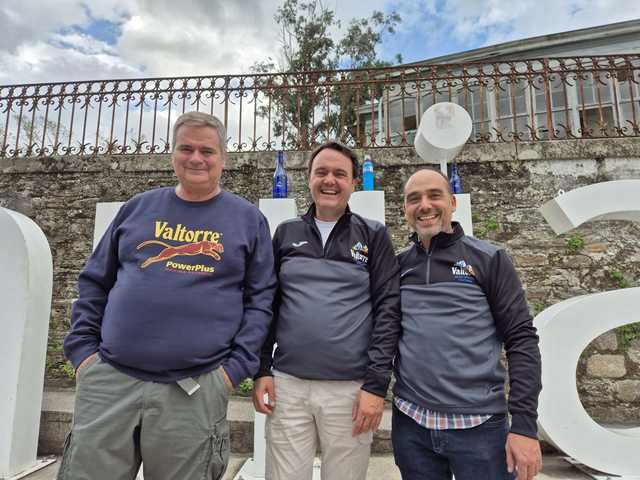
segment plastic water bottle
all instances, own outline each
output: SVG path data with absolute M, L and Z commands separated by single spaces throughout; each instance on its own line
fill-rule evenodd
M 461 180 L 458 171 L 457 164 L 453 162 L 451 170 L 450 183 L 452 193 L 457 194 L 462 193 Z
M 275 171 L 273 176 L 272 187 L 272 198 L 287 198 L 288 194 L 288 181 L 284 166 L 284 156 L 283 151 L 278 151 L 276 159 L 276 166 Z
M 370 191 L 374 190 L 374 174 L 373 163 L 369 155 L 365 155 L 363 165 L 363 176 L 362 181 L 364 191 Z

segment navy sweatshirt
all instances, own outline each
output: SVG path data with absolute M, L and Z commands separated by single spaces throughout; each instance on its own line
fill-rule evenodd
M 88 261 L 79 278 L 79 297 L 72 310 L 71 330 L 64 342 L 65 355 L 76 367 L 93 352 L 99 352 L 102 359 L 131 376 L 148 381 L 169 382 L 211 371 L 222 364 L 234 385 L 255 373 L 259 364 L 259 352 L 267 333 L 271 319 L 271 307 L 276 284 L 270 235 L 267 221 L 257 208 L 242 198 L 225 191 L 205 202 L 187 202 L 176 196 L 174 188 L 162 188 L 137 195 L 124 204 Z

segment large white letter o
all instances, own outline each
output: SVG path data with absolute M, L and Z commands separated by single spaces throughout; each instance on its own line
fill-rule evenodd
M 535 322 L 540 338 L 543 389 L 540 397 L 539 422 L 541 433 L 555 446 L 583 464 L 596 470 L 626 477 L 640 474 L 640 429 L 630 429 L 626 431 L 606 429 L 594 421 L 581 406 L 576 384 L 576 367 L 581 354 L 591 341 L 607 331 L 626 324 L 640 321 L 640 288 L 629 288 L 571 298 L 547 308 L 536 317 Z M 568 192 L 553 199 L 541 208 L 542 214 L 557 233 L 563 233 L 589 220 L 606 219 L 616 219 L 640 221 L 640 180 L 626 180 L 595 184 Z

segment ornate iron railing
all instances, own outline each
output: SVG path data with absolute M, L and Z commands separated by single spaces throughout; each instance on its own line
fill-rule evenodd
M 200 77 L 111 80 L 0 86 L 0 157 L 46 156 L 50 155 L 143 154 L 170 152 L 171 125 L 178 115 L 191 109 L 216 114 L 228 128 L 227 146 L 230 151 L 295 150 L 306 149 L 329 138 L 337 138 L 354 147 L 371 148 L 411 145 L 421 114 L 432 104 L 442 101 L 453 101 L 463 106 L 471 115 L 473 122 L 472 142 L 529 141 L 603 137 L 640 137 L 640 54 L 609 56 L 549 58 L 488 63 L 415 65 L 374 69 Z

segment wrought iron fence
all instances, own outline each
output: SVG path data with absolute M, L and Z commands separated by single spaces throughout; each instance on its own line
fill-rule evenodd
M 484 63 L 417 65 L 373 69 L 199 77 L 114 80 L 0 86 L 0 157 L 46 156 L 50 155 L 143 154 L 170 152 L 171 127 L 178 115 L 189 110 L 205 111 L 218 116 L 228 129 L 227 147 L 230 151 L 303 150 L 330 138 L 337 138 L 351 146 L 369 148 L 411 145 L 422 114 L 429 106 L 442 101 L 456 102 L 468 110 L 473 122 L 472 142 L 509 142 L 604 137 L 640 137 L 640 54 L 627 55 L 550 58 Z

